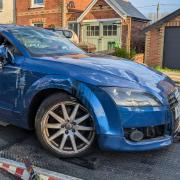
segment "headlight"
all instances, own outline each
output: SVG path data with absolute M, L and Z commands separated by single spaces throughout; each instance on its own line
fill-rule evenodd
M 107 87 L 109 88 L 102 88 L 110 95 L 117 105 L 124 106 L 128 106 L 130 107 L 135 106 L 133 107 L 142 106 L 159 106 L 161 105 L 159 101 L 156 98 L 149 94 L 142 91 L 136 90 L 125 88 Z

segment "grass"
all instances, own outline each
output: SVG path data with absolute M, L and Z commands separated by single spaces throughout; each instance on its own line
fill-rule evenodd
M 180 70 L 176 69 L 178 70 L 174 69 L 164 68 L 162 68 L 158 66 L 154 68 L 157 69 L 155 70 L 162 72 L 171 72 L 180 73 Z

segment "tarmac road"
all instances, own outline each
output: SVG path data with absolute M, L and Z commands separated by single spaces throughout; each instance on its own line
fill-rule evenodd
M 25 130 L 11 126 L 3 127 L 0 126 L 0 153 L 2 157 L 6 157 L 14 160 L 23 161 L 23 159 L 28 158 L 34 165 L 51 170 L 72 176 L 78 177 L 83 179 L 92 180 L 110 180 L 108 179 L 117 180 L 131 180 L 129 179 L 137 180 L 141 179 L 148 180 L 176 180 L 180 179 L 180 139 L 170 147 L 166 149 L 155 151 L 139 153 L 125 153 L 103 152 L 96 148 L 93 154 L 88 157 L 91 158 L 97 158 L 99 161 L 99 167 L 95 170 L 85 168 L 55 157 L 44 150 L 36 139 L 34 132 L 25 131 Z M 16 178 L 0 170 L 0 180 L 16 180 Z

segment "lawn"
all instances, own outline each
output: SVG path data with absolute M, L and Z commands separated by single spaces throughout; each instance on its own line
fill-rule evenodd
M 176 69 L 162 68 L 158 66 L 154 68 L 157 69 L 155 70 L 162 72 L 171 72 L 180 73 L 180 70 Z

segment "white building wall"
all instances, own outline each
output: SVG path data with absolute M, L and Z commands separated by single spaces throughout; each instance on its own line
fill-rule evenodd
M 0 11 L 0 24 L 10 24 L 15 23 L 15 18 L 16 20 L 15 15 L 15 0 L 2 0 L 3 2 L 3 7 Z

